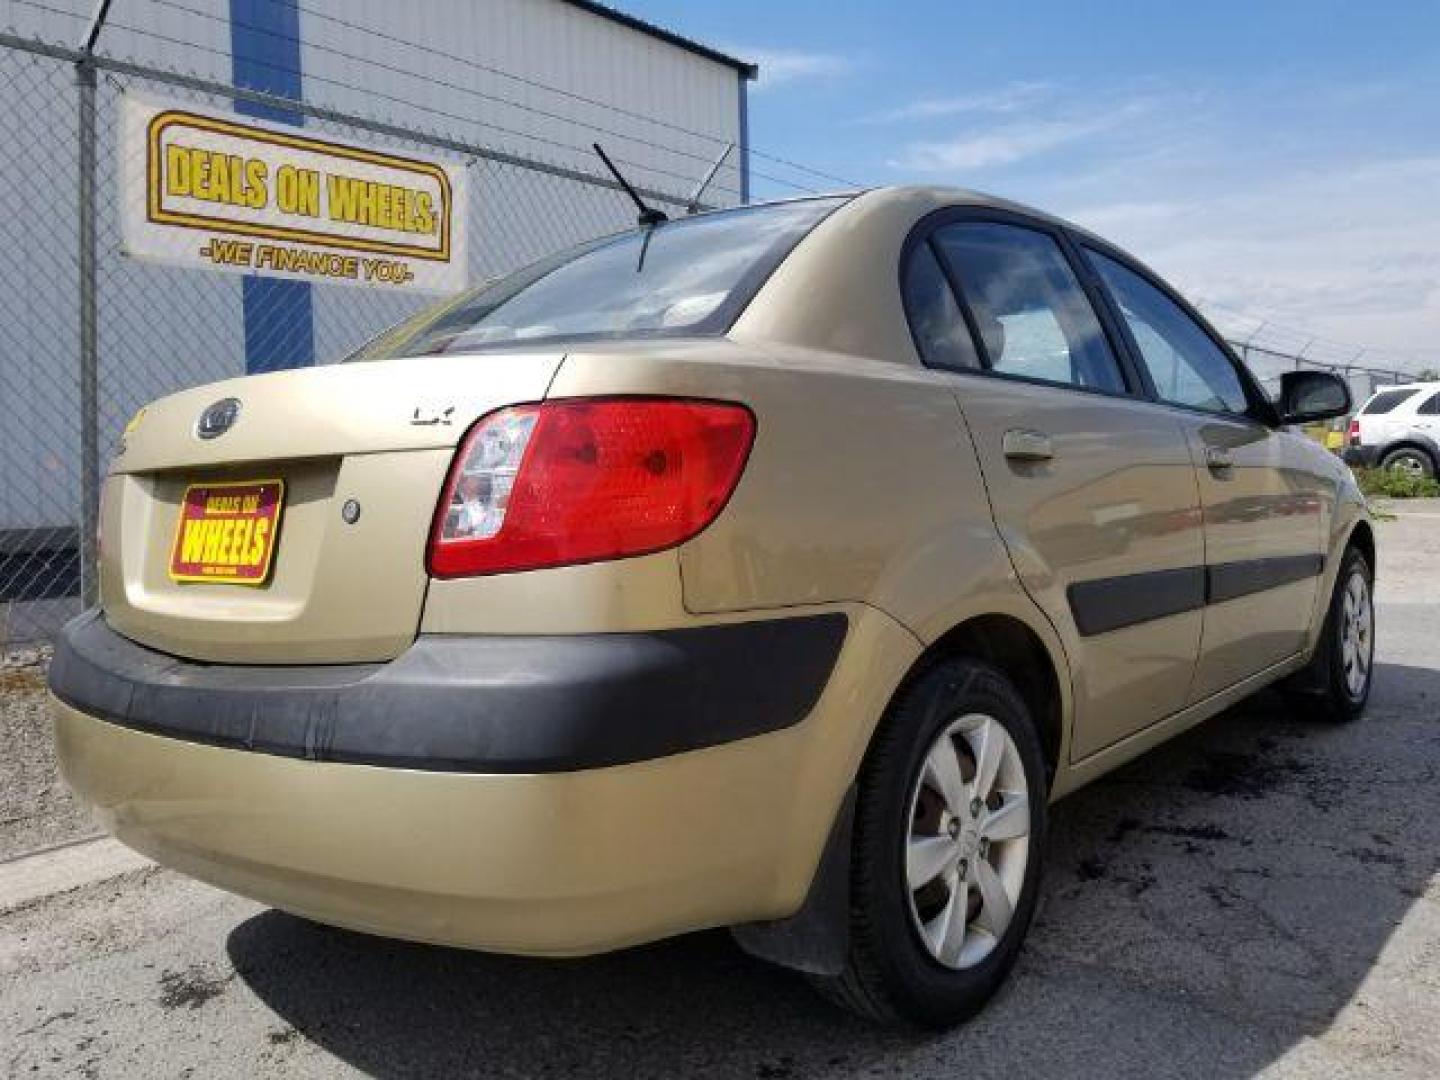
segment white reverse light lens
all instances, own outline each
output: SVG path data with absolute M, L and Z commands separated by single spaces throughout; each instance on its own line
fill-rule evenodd
M 464 540 L 487 539 L 496 535 L 502 527 L 512 488 L 536 420 L 534 410 L 505 410 L 486 421 L 471 437 L 467 454 L 451 494 L 442 531 L 442 540 Z

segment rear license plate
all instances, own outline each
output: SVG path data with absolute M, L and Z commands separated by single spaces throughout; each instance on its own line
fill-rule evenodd
M 190 485 L 186 490 L 181 506 L 168 574 L 176 582 L 223 582 L 255 586 L 264 585 L 269 575 L 283 503 L 284 483 L 278 480 Z

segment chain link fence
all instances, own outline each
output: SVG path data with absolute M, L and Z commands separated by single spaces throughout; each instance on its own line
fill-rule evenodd
M 53 56 L 0 45 L 0 96 L 26 106 L 0 108 L 0 138 L 7 149 L 0 157 L 0 251 L 6 285 L 0 289 L 0 400 L 5 408 L 0 434 L 0 641 L 39 637 L 72 609 L 79 587 L 79 465 L 80 421 L 78 296 L 78 91 L 74 66 Z M 36 139 L 40 130 L 53 132 L 53 138 Z
M 45 639 L 90 596 L 93 520 L 98 474 L 125 425 L 144 402 L 187 387 L 244 373 L 246 356 L 261 352 L 280 368 L 298 359 L 332 362 L 435 298 L 394 290 L 313 283 L 309 287 L 310 318 L 295 319 L 284 303 L 256 303 L 260 318 L 242 318 L 243 290 L 291 283 L 166 266 L 126 257 L 121 235 L 118 155 L 145 150 L 120 145 L 119 109 L 127 95 L 223 110 L 281 112 L 311 135 L 463 164 L 468 174 L 468 280 L 479 283 L 582 241 L 634 226 L 635 208 L 613 179 L 600 172 L 500 151 L 462 137 L 410 130 L 376 120 L 0 33 L 0 247 L 6 285 L 0 292 L 0 473 L 0 645 Z M 690 191 L 641 189 L 673 214 L 686 205 Z
M 1382 386 L 1415 381 L 1416 375 L 1398 369 L 1364 365 L 1354 362 L 1330 362 L 1256 345 L 1249 341 L 1231 340 L 1231 345 L 1272 396 L 1278 393 L 1281 377 L 1286 371 L 1313 370 L 1330 372 L 1344 378 L 1350 386 L 1353 399 L 1357 406 Z

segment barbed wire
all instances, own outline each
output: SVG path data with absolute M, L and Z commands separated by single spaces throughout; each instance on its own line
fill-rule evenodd
M 573 153 L 589 156 L 594 153 L 590 147 L 566 142 L 449 111 L 370 87 L 362 87 L 346 81 L 312 73 L 304 73 L 303 78 L 310 82 L 328 85 L 465 125 L 469 125 Z M 140 34 L 149 38 L 222 57 L 229 58 L 228 51 L 112 20 L 108 25 L 116 29 Z M 691 174 L 677 172 L 660 166 L 638 162 L 617 155 L 614 160 L 629 167 L 693 184 L 696 178 Z M 299 75 L 303 73 L 284 65 L 252 58 L 248 63 L 286 74 Z M 738 196 L 738 189 L 717 184 L 717 189 Z M 36 4 L 37 0 L 13 0 L 19 3 Z
M 299 77 L 308 82 L 332 86 L 371 99 L 378 99 L 434 117 L 499 133 L 589 158 L 594 155 L 591 147 L 548 137 L 453 112 L 374 88 L 260 59 L 251 59 L 250 64 L 284 74 Z M 230 59 L 230 51 L 117 20 L 112 17 L 107 23 L 107 28 L 133 33 L 140 37 L 223 58 Z M 654 164 L 639 162 L 618 154 L 611 154 L 618 164 L 682 182 L 688 190 L 698 179 L 698 173 L 683 173 Z M 752 168 L 751 175 L 805 194 L 817 194 L 816 188 L 762 173 L 756 174 Z M 72 14 L 38 0 L 10 0 L 15 4 L 58 15 Z M 741 194 L 738 188 L 724 184 L 713 184 L 715 189 L 737 197 Z M 584 120 L 557 118 L 581 128 L 587 127 Z M 699 157 L 708 166 L 712 159 Z
M 555 121 L 586 128 L 590 133 L 603 135 L 695 161 L 708 168 L 714 162 L 715 152 L 704 154 L 601 126 L 582 118 L 562 114 L 413 70 L 284 33 L 271 28 L 206 11 L 172 0 L 149 0 L 152 4 L 187 13 L 225 25 L 238 27 L 291 44 L 302 45 L 316 52 L 338 57 L 349 62 L 371 66 L 406 78 Z M 814 188 L 783 178 L 756 171 L 752 166 L 750 175 L 806 193 L 815 193 Z M 704 139 L 720 147 L 729 141 L 718 136 L 686 131 L 691 137 Z M 376 36 L 394 44 L 406 44 L 418 49 L 424 47 L 376 31 Z M 624 110 L 582 97 L 590 105 L 612 112 L 633 115 Z M 741 173 L 743 166 L 726 161 L 721 164 L 721 171 Z M 315 78 L 314 74 L 281 66 L 279 70 L 304 78 Z M 471 61 L 468 66 L 494 73 L 500 70 Z M 738 188 L 721 188 L 738 195 Z M 439 53 L 462 63 L 466 61 Z
M 312 18 L 342 26 L 393 44 L 401 45 L 424 52 L 428 56 L 438 56 L 525 85 L 635 119 L 722 145 L 726 140 L 711 133 L 702 132 L 658 117 L 599 100 L 561 87 L 486 64 L 471 57 L 465 57 L 394 35 L 296 2 L 296 9 Z M 821 179 L 851 187 L 861 186 L 854 181 L 752 146 L 747 151 L 753 156 L 774 162 Z M 266 0 L 270 5 L 289 4 L 293 0 Z
M 1383 348 L 1335 340 L 1269 316 L 1263 316 L 1229 304 L 1200 297 L 1194 305 L 1214 321 L 1230 323 L 1232 344 L 1300 360 L 1309 360 L 1335 367 L 1365 368 L 1371 370 L 1413 374 L 1420 370 L 1440 368 L 1440 362 Z
M 658 152 L 691 160 L 709 169 L 719 149 L 732 140 L 559 87 L 466 57 L 439 49 L 302 4 L 294 5 L 308 17 L 334 24 L 390 44 L 419 51 L 431 59 L 438 56 L 471 69 L 706 142 L 715 150 L 704 153 L 603 126 L 581 116 L 572 116 L 307 39 L 244 20 L 236 19 L 174 0 L 149 0 L 150 4 L 213 22 L 235 27 L 342 59 L 349 65 L 365 65 L 444 90 L 642 146 Z M 271 71 L 365 95 L 442 118 L 559 149 L 588 156 L 590 148 L 450 111 L 387 92 L 255 57 L 249 63 Z M 751 146 L 745 149 L 752 161 L 748 170 L 750 178 L 803 194 L 819 193 L 817 187 L 753 167 L 753 159 L 760 158 L 807 175 L 850 188 L 862 186 L 851 180 Z M 105 28 L 228 59 L 229 51 L 112 17 Z M 621 164 L 692 183 L 704 172 L 684 173 L 615 156 Z M 10 0 L 13 4 L 83 22 L 86 17 L 38 0 Z M 740 175 L 745 166 L 725 160 L 718 171 Z M 732 184 L 714 183 L 715 189 L 737 197 L 742 193 Z

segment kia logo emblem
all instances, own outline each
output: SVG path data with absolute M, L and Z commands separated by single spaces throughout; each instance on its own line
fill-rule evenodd
M 227 432 L 234 424 L 241 410 L 241 402 L 236 398 L 230 397 L 218 401 L 210 405 L 201 413 L 196 426 L 196 435 L 202 439 L 213 439 Z

